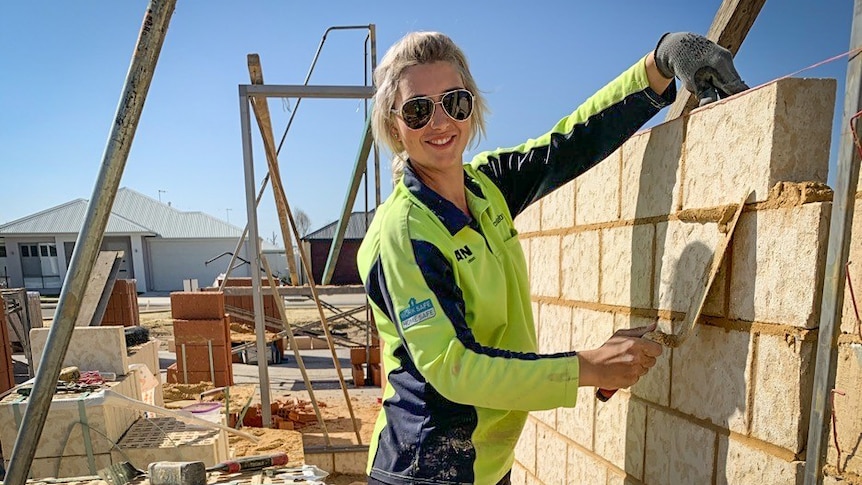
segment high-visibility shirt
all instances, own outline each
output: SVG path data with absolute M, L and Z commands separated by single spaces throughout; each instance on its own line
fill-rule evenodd
M 576 405 L 579 383 L 579 364 L 575 351 L 547 355 L 537 354 L 537 341 L 532 312 L 526 263 L 512 219 L 529 205 L 602 161 L 676 96 L 675 84 L 660 96 L 650 88 L 642 59 L 556 124 L 548 133 L 516 147 L 480 153 L 463 170 L 470 216 L 423 184 L 408 162 L 401 180 L 377 211 L 359 251 L 357 262 L 385 351 L 381 359 L 389 381 L 370 445 L 368 472 L 371 477 L 389 484 L 496 484 L 512 467 L 515 446 L 529 411 Z

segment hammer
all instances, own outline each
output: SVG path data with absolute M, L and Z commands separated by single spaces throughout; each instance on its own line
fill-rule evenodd
M 206 485 L 207 481 L 206 472 L 218 472 L 235 473 L 243 471 L 256 470 L 272 466 L 284 465 L 288 463 L 288 456 L 283 452 L 269 455 L 245 457 L 220 463 L 207 469 L 202 461 L 184 462 L 168 462 L 164 461 L 151 463 L 148 468 L 150 485 Z

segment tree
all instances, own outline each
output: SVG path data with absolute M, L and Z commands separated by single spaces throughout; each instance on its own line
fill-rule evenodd
M 268 238 L 266 238 L 266 242 L 268 242 L 274 246 L 277 247 L 281 247 L 279 234 L 275 231 L 273 231 L 271 236 Z
M 311 225 L 311 221 L 309 217 L 305 212 L 300 209 L 296 209 L 293 214 L 294 222 L 295 222 L 297 231 L 300 235 L 300 237 L 304 237 L 308 232 Z

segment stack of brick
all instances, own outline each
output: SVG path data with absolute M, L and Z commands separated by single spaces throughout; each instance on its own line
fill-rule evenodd
M 136 279 L 120 279 L 116 280 L 103 317 L 101 326 L 136 326 L 140 325 L 139 311 L 137 295 Z
M 381 378 L 382 376 L 380 354 L 380 347 L 369 347 L 370 353 L 366 356 L 366 347 L 355 347 L 350 349 L 353 381 L 356 387 L 371 385 L 379 387 L 382 385 Z M 367 383 L 367 366 L 371 368 L 372 383 Z
M 218 387 L 233 385 L 230 331 L 230 322 L 224 308 L 224 294 L 220 292 L 175 292 L 170 294 L 173 326 L 177 362 L 168 369 L 167 380 L 171 383 L 193 383 L 209 381 Z
M 576 406 L 531 413 L 516 449 L 512 483 L 645 483 L 657 485 L 687 483 L 801 483 L 803 473 L 832 194 L 826 185 L 836 84 L 833 80 L 784 79 L 705 107 L 636 135 L 590 171 L 530 207 L 515 220 L 527 262 L 540 353 L 597 348 L 617 330 L 655 323 L 666 333 L 677 333 L 721 236 L 721 214 L 748 191 L 753 191 L 734 233 L 732 242 L 697 325 L 679 348 L 665 348 L 655 367 L 631 389 L 621 390 L 605 404 L 594 399 L 594 389 L 581 388 Z M 848 413 L 838 417 L 840 443 L 856 457 L 849 462 L 858 470 L 862 463 L 854 447 L 862 433 L 859 417 L 860 347 L 846 319 L 837 384 L 856 393 L 855 404 L 836 396 L 836 404 Z
M 11 357 L 12 353 L 10 334 L 11 333 L 7 325 L 5 315 L 5 305 L 2 296 L 0 296 L 0 393 L 12 388 L 15 384 L 13 366 Z

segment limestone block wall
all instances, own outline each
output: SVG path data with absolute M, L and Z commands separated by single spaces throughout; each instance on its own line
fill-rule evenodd
M 590 171 L 532 206 L 516 220 L 529 266 L 533 306 L 541 352 L 596 348 L 616 330 L 656 322 L 665 333 L 675 331 L 684 318 L 701 274 L 712 259 L 727 207 L 751 192 L 723 265 L 695 330 L 679 349 L 666 349 L 655 368 L 632 389 L 619 391 L 608 403 L 596 401 L 593 388 L 582 388 L 577 407 L 532 413 L 517 448 L 513 484 L 652 484 L 795 483 L 802 474 L 831 202 L 831 191 L 825 187 L 836 85 L 833 80 L 785 79 L 696 111 L 690 115 L 640 133 Z M 847 378 L 860 382 L 858 351 L 854 375 Z M 862 246 L 857 243 L 858 269 L 862 272 Z
M 862 313 L 862 192 L 857 192 L 852 228 L 848 271 L 850 284 L 845 282 L 843 314 L 839 339 L 835 389 L 841 393 L 834 395 L 835 425 L 833 429 L 838 431 L 830 434 L 827 459 L 826 476 L 835 481 L 824 481 L 824 483 L 843 483 L 862 484 L 862 328 L 857 318 L 856 310 Z

